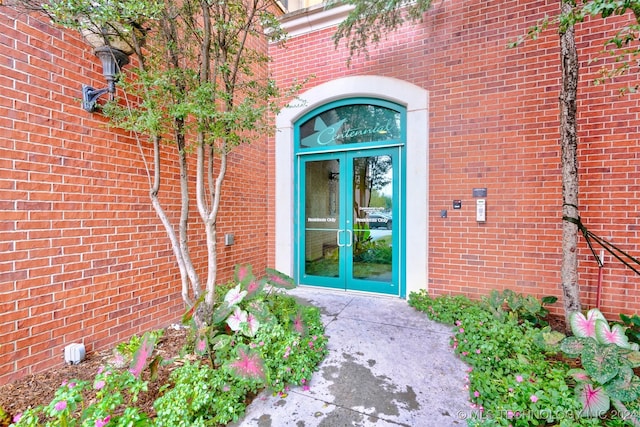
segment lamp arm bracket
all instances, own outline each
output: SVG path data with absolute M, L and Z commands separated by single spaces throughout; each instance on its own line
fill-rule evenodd
M 92 112 L 96 111 L 97 107 L 97 101 L 99 97 L 106 93 L 110 92 L 109 87 L 101 89 L 95 89 L 89 85 L 83 84 L 82 87 L 82 106 L 84 110 L 88 112 Z

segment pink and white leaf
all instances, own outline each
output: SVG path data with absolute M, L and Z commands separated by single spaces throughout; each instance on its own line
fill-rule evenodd
M 278 288 L 289 289 L 287 290 L 294 289 L 296 286 L 294 279 L 287 275 L 279 271 L 269 268 L 265 268 L 266 276 L 266 281 L 271 285 Z
M 131 364 L 129 370 L 134 376 L 139 377 L 143 370 L 146 365 L 148 359 L 153 351 L 155 347 L 156 342 L 154 334 L 146 333 L 145 332 L 142 342 L 135 353 Z
M 302 335 L 306 335 L 307 329 L 302 316 L 302 312 L 300 311 L 299 310 L 293 319 L 292 326 L 294 330 Z
M 240 331 L 242 327 L 242 324 L 247 322 L 247 312 L 243 310 L 238 307 L 236 307 L 233 313 L 227 318 L 226 322 L 232 331 Z
M 586 316 L 577 311 L 570 313 L 569 320 L 573 334 L 577 337 L 587 338 L 587 337 L 596 339 L 596 333 L 595 324 L 597 319 L 606 320 L 602 314 L 598 309 L 591 309 Z
M 251 378 L 264 381 L 266 377 L 263 361 L 257 353 L 251 351 L 244 346 L 239 346 L 237 350 L 238 359 L 228 365 L 231 370 L 237 375 L 246 378 Z
M 581 415 L 584 417 L 600 417 L 608 411 L 610 407 L 610 398 L 602 388 L 589 383 L 581 383 L 576 389 L 577 396 L 583 407 Z
M 253 278 L 247 283 L 245 288 L 247 293 L 245 300 L 249 300 L 254 298 L 257 295 L 263 290 L 265 284 L 265 280 L 260 280 Z
M 209 348 L 208 341 L 205 333 L 200 333 L 196 339 L 195 344 L 195 349 L 194 349 L 196 354 L 202 356 L 206 355 L 208 352 L 208 346 Z
M 614 344 L 622 348 L 628 348 L 629 344 L 628 339 L 622 326 L 617 324 L 610 328 L 609 324 L 604 320 L 598 319 L 595 324 L 596 332 L 596 340 L 601 344 Z
M 257 332 L 260 326 L 260 322 L 257 319 L 252 313 L 248 313 L 247 318 L 247 335 L 250 337 L 254 337 Z
M 237 286 L 229 290 L 225 296 L 224 301 L 230 306 L 238 304 L 242 301 L 247 293 L 247 291 L 241 291 L 241 285 L 237 285 Z
M 235 279 L 237 283 L 243 284 L 248 281 L 252 280 L 253 276 L 252 269 L 251 265 L 236 265 L 235 272 Z

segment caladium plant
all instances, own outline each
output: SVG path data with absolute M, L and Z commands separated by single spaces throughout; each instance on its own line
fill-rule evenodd
M 235 279 L 236 283 L 239 283 L 246 293 L 245 298 L 248 301 L 259 295 L 264 288 L 267 279 L 257 279 L 253 274 L 251 265 L 237 265 L 235 271 Z
M 592 309 L 585 315 L 578 312 L 572 313 L 569 319 L 574 336 L 565 338 L 560 345 L 560 349 L 570 357 L 580 357 L 583 369 L 572 370 L 568 373 L 577 382 L 576 391 L 576 397 L 582 404 L 583 409 L 581 415 L 585 417 L 598 417 L 607 412 L 612 404 L 621 412 L 632 414 L 625 409 L 624 403 L 640 398 L 640 379 L 633 372 L 634 367 L 640 366 L 640 354 L 637 343 L 629 343 L 624 327 L 618 324 L 611 327 L 602 313 L 597 309 Z M 636 419 L 634 425 L 640 421 Z
M 610 399 L 602 387 L 594 385 L 588 382 L 580 383 L 579 384 L 576 389 L 576 394 L 583 407 L 582 416 L 587 417 L 600 417 L 608 411 L 610 407 Z
M 636 343 L 630 343 L 624 329 L 623 325 L 615 324 L 611 328 L 606 320 L 598 319 L 596 322 L 596 340 L 602 344 L 613 344 L 619 347 L 636 351 L 638 350 L 640 346 Z
M 274 269 L 268 268 L 264 271 L 266 271 L 266 277 L 265 279 L 267 283 L 277 288 L 288 289 L 294 289 L 296 286 L 295 281 L 289 276 Z
M 268 314 L 260 297 L 264 294 L 265 286 L 269 285 L 273 288 L 293 289 L 296 285 L 292 278 L 276 270 L 267 268 L 265 277 L 259 279 L 254 276 L 251 265 L 236 265 L 234 272 L 234 284 L 215 305 L 209 317 L 208 323 L 197 323 L 194 314 L 198 309 L 198 305 L 205 300 L 202 296 L 195 304 L 183 317 L 183 323 L 191 323 L 195 330 L 195 353 L 201 356 L 211 355 L 212 350 L 221 351 L 228 347 L 233 340 L 222 339 L 224 336 L 239 335 L 246 337 L 254 337 Z
M 586 316 L 580 312 L 577 311 L 570 314 L 569 319 L 572 331 L 574 336 L 582 338 L 596 338 L 596 327 L 595 325 L 597 320 L 606 320 L 603 314 L 597 308 L 589 310 Z
M 156 343 L 156 335 L 148 332 L 144 334 L 144 335 L 139 347 L 135 352 L 129 370 L 134 376 L 139 377 L 147 364 L 147 362 L 151 356 L 155 347 Z
M 632 342 L 640 344 L 640 317 L 636 314 L 631 316 L 624 314 L 620 314 L 620 318 L 623 325 L 627 327 L 625 330 L 626 334 Z

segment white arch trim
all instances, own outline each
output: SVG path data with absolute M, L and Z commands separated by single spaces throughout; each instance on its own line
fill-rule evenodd
M 406 188 L 406 228 L 407 232 L 405 265 L 406 271 L 405 294 L 427 287 L 428 256 L 428 146 L 428 91 L 418 86 L 398 79 L 379 76 L 362 75 L 340 78 L 317 86 L 301 94 L 298 100 L 282 110 L 276 119 L 275 176 L 276 183 L 275 194 L 276 199 L 275 250 L 275 268 L 292 276 L 294 269 L 294 175 L 294 154 L 293 125 L 298 118 L 317 107 L 336 100 L 361 96 L 383 99 L 405 106 L 407 113 L 406 170 L 407 183 Z

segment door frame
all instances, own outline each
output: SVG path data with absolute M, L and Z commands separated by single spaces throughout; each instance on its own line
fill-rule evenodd
M 428 168 L 429 135 L 428 115 L 429 93 L 425 89 L 405 81 L 390 77 L 366 76 L 350 76 L 329 81 L 302 93 L 281 111 L 276 118 L 275 153 L 273 172 L 275 181 L 274 196 L 272 200 L 275 217 L 275 226 L 270 238 L 274 252 L 269 258 L 274 267 L 287 274 L 293 275 L 294 265 L 294 225 L 292 219 L 294 215 L 294 123 L 301 117 L 310 111 L 331 101 L 352 97 L 363 96 L 381 99 L 396 103 L 405 107 L 407 112 L 406 155 L 405 167 L 407 178 L 410 182 L 404 194 L 409 209 L 405 212 L 405 225 L 413 236 L 424 236 L 424 238 L 414 238 L 406 243 L 405 271 L 406 275 L 400 296 L 404 298 L 412 292 L 428 288 L 428 215 L 429 211 L 428 194 L 429 183 Z
M 403 145 L 397 144 L 380 147 L 371 147 L 354 150 L 345 149 L 319 153 L 306 154 L 302 153 L 296 156 L 295 175 L 297 177 L 295 190 L 296 198 L 294 242 L 296 242 L 295 255 L 294 278 L 298 284 L 333 288 L 351 291 L 361 291 L 400 296 L 404 275 L 404 261 L 405 254 L 404 199 L 402 192 L 406 178 L 403 169 Z M 353 188 L 351 184 L 354 171 L 354 159 L 372 156 L 389 156 L 392 160 L 392 216 L 393 220 L 392 237 L 392 267 L 390 280 L 374 280 L 354 277 L 354 258 L 353 246 L 349 245 L 355 235 L 356 221 L 353 210 Z M 338 253 L 338 277 L 306 275 L 303 270 L 306 266 L 306 238 L 309 225 L 306 220 L 308 212 L 306 208 L 307 175 L 305 165 L 309 162 L 320 162 L 338 160 L 340 181 L 338 187 L 338 206 L 336 226 L 336 249 Z

